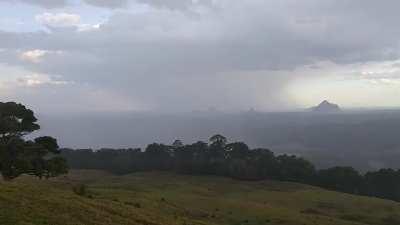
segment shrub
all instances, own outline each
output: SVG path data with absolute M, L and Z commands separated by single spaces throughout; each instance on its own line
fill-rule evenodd
M 87 196 L 88 194 L 87 186 L 84 184 L 80 184 L 73 187 L 73 192 L 78 195 L 81 196 Z

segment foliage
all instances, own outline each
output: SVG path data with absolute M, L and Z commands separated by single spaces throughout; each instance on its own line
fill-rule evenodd
M 24 106 L 13 102 L 4 103 L 0 102 L 0 172 L 5 180 L 11 180 L 23 174 L 28 174 L 36 176 L 40 178 L 47 178 L 57 176 L 67 172 L 67 165 L 65 160 L 55 155 L 60 154 L 59 147 L 56 139 L 47 136 L 43 137 L 39 137 L 33 140 L 25 140 L 23 137 L 41 128 L 37 123 L 37 120 L 32 111 Z
M 366 184 L 364 193 L 368 195 L 372 196 L 400 201 L 400 170 L 396 171 L 392 169 L 383 169 L 373 172 L 368 172 L 365 176 L 365 180 Z
M 200 175 L 211 175 L 226 176 L 237 179 L 246 180 L 256 180 L 273 179 L 283 181 L 289 181 L 315 185 L 342 192 L 372 196 L 400 201 L 400 171 L 384 170 L 368 173 L 364 176 L 351 167 L 336 167 L 320 170 L 316 170 L 313 164 L 303 158 L 292 155 L 281 155 L 275 156 L 271 150 L 259 148 L 251 149 L 243 142 L 228 143 L 227 139 L 221 135 L 215 135 L 210 138 L 210 143 L 198 142 L 191 144 L 184 144 L 178 139 L 172 145 L 168 145 L 155 143 L 148 145 L 144 151 L 137 149 L 103 149 L 95 151 L 89 149 L 81 150 L 64 149 L 62 154 L 68 161 L 71 168 L 80 169 L 100 169 L 119 174 L 125 174 L 140 171 L 174 171 L 181 174 Z
M 354 168 L 350 167 L 334 167 L 327 169 L 321 170 L 318 172 L 317 181 L 319 185 L 328 188 L 348 193 L 358 193 L 362 192 L 363 185 L 364 185 L 363 181 L 363 177 Z

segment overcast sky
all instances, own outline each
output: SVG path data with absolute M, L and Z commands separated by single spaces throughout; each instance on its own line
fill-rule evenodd
M 0 0 L 0 91 L 1 101 L 13 100 L 24 103 L 40 113 L 61 113 L 97 111 L 187 111 L 214 108 L 227 111 L 239 111 L 251 108 L 264 111 L 277 110 L 289 110 L 314 105 L 326 99 L 346 107 L 400 107 L 400 29 L 398 23 L 400 19 L 400 1 L 396 0 L 301 0 L 70 0 Z

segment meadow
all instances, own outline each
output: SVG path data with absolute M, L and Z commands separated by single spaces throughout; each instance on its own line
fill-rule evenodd
M 211 176 L 190 176 L 161 172 L 155 172 L 135 173 L 122 176 L 118 176 L 105 172 L 93 170 L 73 170 L 67 176 L 45 180 L 41 180 L 28 176 L 23 176 L 12 181 L 0 181 L 0 225 L 7 225 L 176 225 L 195 225 L 208 224 L 217 225 L 221 224 L 232 225 L 353 225 L 393 225 L 400 224 L 400 203 L 368 197 L 357 196 L 325 190 L 320 188 L 289 182 L 261 181 L 240 181 L 227 178 Z

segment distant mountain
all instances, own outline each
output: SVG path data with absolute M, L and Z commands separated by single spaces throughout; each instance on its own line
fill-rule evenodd
M 316 112 L 330 112 L 328 113 L 336 112 L 340 112 L 341 110 L 339 106 L 339 105 L 331 103 L 326 100 L 325 100 L 322 102 L 317 106 L 311 108 L 311 111 Z

